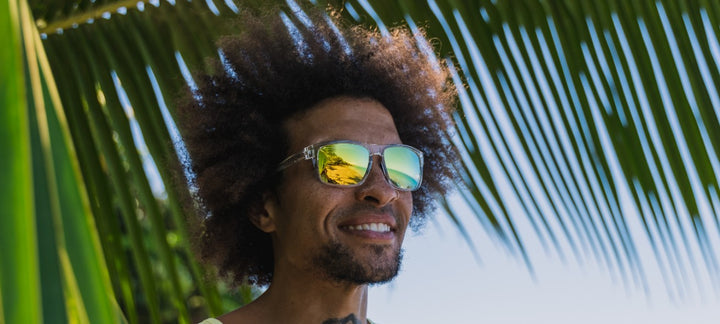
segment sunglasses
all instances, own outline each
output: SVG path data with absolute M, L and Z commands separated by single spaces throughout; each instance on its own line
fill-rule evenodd
M 371 169 L 373 162 L 372 155 L 381 155 L 381 167 L 386 179 L 395 188 L 402 191 L 413 191 L 419 188 L 422 181 L 423 159 L 423 153 L 417 149 L 403 144 L 391 144 L 387 145 L 367 144 L 345 140 L 315 143 L 306 147 L 300 152 L 289 156 L 278 165 L 278 172 L 300 161 L 312 159 L 315 171 L 320 181 L 329 185 L 341 187 L 352 187 L 361 185 L 367 177 Z

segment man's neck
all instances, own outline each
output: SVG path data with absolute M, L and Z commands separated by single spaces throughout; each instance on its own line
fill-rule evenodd
M 366 316 L 368 286 L 320 280 L 315 276 L 284 276 L 281 272 L 274 275 L 273 282 L 266 292 L 253 302 L 220 318 L 225 324 L 240 323 L 278 323 L 321 324 L 367 324 Z

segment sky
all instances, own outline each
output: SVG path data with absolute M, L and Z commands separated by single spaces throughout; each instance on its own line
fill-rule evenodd
M 649 293 L 623 282 L 596 263 L 588 261 L 581 265 L 574 261 L 562 262 L 553 254 L 533 253 L 534 279 L 523 263 L 508 254 L 496 244 L 468 211 L 460 214 L 460 219 L 472 235 L 473 245 L 481 258 L 480 262 L 473 256 L 470 247 L 446 214 L 438 213 L 419 235 L 411 233 L 406 237 L 404 259 L 399 276 L 391 283 L 370 288 L 368 318 L 380 324 L 417 323 L 551 323 L 555 324 L 574 323 L 679 323 L 720 324 L 720 292 L 710 289 L 689 291 L 684 298 L 671 299 L 661 278 L 648 273 Z M 651 252 L 640 250 L 640 254 Z

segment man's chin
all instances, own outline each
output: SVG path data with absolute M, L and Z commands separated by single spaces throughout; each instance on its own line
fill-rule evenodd
M 386 283 L 392 281 L 398 274 L 402 258 L 402 250 L 394 251 L 388 251 L 388 246 L 371 246 L 371 254 L 360 257 L 356 257 L 348 247 L 338 243 L 330 243 L 323 248 L 320 252 L 313 260 L 315 268 L 320 270 L 327 279 L 341 283 L 350 283 L 359 285 L 368 284 L 374 285 Z
M 377 285 L 381 285 L 392 281 L 396 278 L 400 268 L 396 268 L 394 272 L 391 274 L 387 274 L 382 276 L 378 276 L 375 278 L 366 282 L 366 284 L 373 286 Z

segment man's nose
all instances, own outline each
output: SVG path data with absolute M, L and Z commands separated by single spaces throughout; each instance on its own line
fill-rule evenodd
M 362 201 L 369 202 L 379 207 L 385 206 L 398 198 L 398 192 L 386 179 L 382 169 L 380 156 L 373 156 L 373 162 L 366 179 L 363 184 L 356 188 L 356 198 Z

